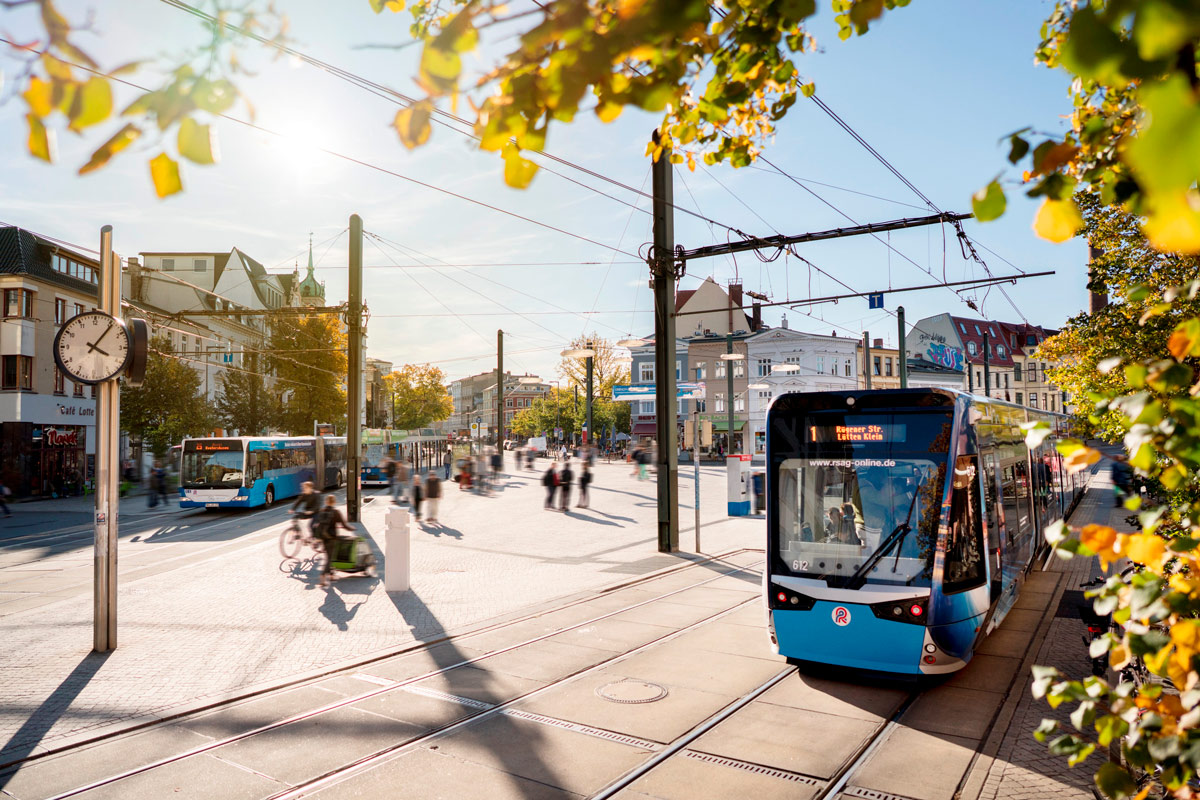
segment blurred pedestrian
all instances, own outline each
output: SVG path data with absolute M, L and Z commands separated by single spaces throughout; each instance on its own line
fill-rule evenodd
M 409 487 L 409 495 L 410 509 L 415 519 L 419 521 L 421 517 L 422 487 L 422 479 L 420 473 L 414 469 Z
M 0 478 L 0 509 L 2 509 L 5 517 L 11 517 L 12 515 L 7 504 L 7 498 L 13 494 L 11 490 Z
M 542 483 L 547 492 L 544 505 L 545 509 L 554 509 L 555 495 L 558 487 L 559 477 L 557 467 L 557 462 L 553 462 L 543 475 L 542 479 Z
M 393 502 L 399 504 L 404 502 L 409 480 L 409 471 L 408 466 L 404 459 L 398 455 L 395 464 L 396 470 L 394 478 L 395 491 L 393 495 Z
M 397 466 L 395 461 L 385 454 L 381 467 L 387 480 L 392 503 L 398 504 L 399 487 L 396 480 Z
M 321 578 L 318 585 L 324 587 L 335 581 L 332 565 L 334 549 L 334 544 L 338 538 L 338 528 L 353 532 L 353 528 L 349 526 L 340 510 L 336 508 L 336 498 L 332 493 L 325 496 L 323 508 L 317 513 L 313 527 L 318 538 L 323 542 L 326 555 Z
M 428 522 L 437 523 L 438 506 L 441 494 L 441 481 L 434 470 L 430 469 L 426 475 L 424 487 L 424 500 L 426 507 L 426 518 Z
M 453 453 L 452 448 L 448 446 L 443 456 L 444 474 L 444 479 L 449 481 L 451 467 L 453 460 Z
M 578 507 L 585 508 L 589 507 L 589 500 L 588 489 L 593 476 L 589 465 L 585 462 L 583 465 L 579 482 L 579 498 Z
M 497 481 L 498 477 L 502 470 L 502 453 L 498 448 L 493 450 L 490 457 L 492 472 L 492 477 L 493 483 Z
M 566 512 L 569 508 L 571 484 L 574 476 L 570 466 L 570 461 L 568 458 L 564 463 L 559 475 L 560 507 L 561 511 Z

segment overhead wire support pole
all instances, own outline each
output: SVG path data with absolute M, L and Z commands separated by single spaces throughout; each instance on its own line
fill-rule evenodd
M 789 236 L 775 235 L 764 237 L 752 237 L 742 241 L 710 245 L 689 250 L 680 249 L 675 255 L 676 260 L 684 262 L 694 259 L 771 248 L 780 248 L 795 244 L 835 239 L 945 223 L 952 223 L 971 218 L 972 214 L 944 212 L 938 214 L 921 217 L 901 219 L 878 223 L 871 223 L 843 228 L 838 228 Z
M 361 217 L 355 214 L 350 217 L 348 280 L 347 342 L 348 348 L 347 390 L 348 405 L 347 412 L 347 464 L 346 487 L 347 519 L 350 523 L 359 521 L 361 497 L 361 418 L 363 407 L 363 396 L 362 271 L 363 228 Z
M 497 383 L 496 406 L 496 436 L 495 443 L 499 452 L 502 448 L 502 443 L 504 436 L 504 376 L 503 353 L 503 329 L 497 329 L 497 358 L 496 379 Z
M 652 279 L 654 310 L 656 401 L 657 534 L 659 552 L 669 553 L 678 550 L 678 473 L 676 441 L 677 437 L 675 357 L 675 296 L 678 277 L 673 227 L 673 172 L 669 153 L 665 148 L 652 164 L 653 222 L 653 243 L 647 259 Z M 662 141 L 656 129 L 651 136 L 656 144 Z

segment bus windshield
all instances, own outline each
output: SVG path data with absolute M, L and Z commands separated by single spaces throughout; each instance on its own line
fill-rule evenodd
M 186 488 L 237 488 L 242 486 L 244 473 L 244 455 L 241 441 L 201 441 L 185 441 L 181 465 L 181 485 Z

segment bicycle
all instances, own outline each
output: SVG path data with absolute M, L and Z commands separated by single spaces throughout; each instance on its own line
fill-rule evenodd
M 308 519 L 297 516 L 294 513 L 288 527 L 281 532 L 279 544 L 281 553 L 285 559 L 295 558 L 304 545 L 308 545 L 313 549 L 314 555 L 323 552 L 324 548 L 323 542 L 316 537 L 309 534 L 302 523 L 302 519 Z

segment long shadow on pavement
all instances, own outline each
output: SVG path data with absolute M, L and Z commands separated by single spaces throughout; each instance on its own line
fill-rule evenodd
M 105 663 L 111 653 L 93 653 L 87 655 L 29 717 L 0 749 L 0 764 L 9 764 L 20 761 L 31 755 L 43 737 L 68 709 L 73 702 Z M 0 789 L 4 788 L 16 772 L 0 774 Z

